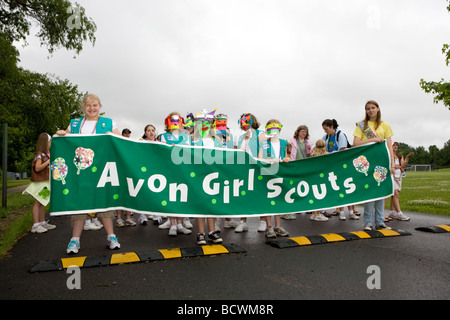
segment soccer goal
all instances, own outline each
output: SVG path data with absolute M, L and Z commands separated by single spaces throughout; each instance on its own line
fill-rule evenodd
M 409 171 L 431 171 L 431 164 L 415 164 L 410 166 Z

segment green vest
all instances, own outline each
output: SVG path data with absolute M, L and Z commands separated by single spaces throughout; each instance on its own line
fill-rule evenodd
M 164 137 L 166 143 L 169 144 L 180 144 L 185 145 L 189 143 L 189 137 L 187 134 L 180 132 L 179 133 L 178 138 L 177 138 L 170 132 L 166 132 L 160 135 Z
M 257 158 L 258 157 L 259 149 L 259 137 L 258 137 L 261 131 L 262 130 L 255 129 L 253 133 L 252 132 L 252 136 L 249 141 L 250 150 L 253 157 Z M 245 133 L 239 137 L 238 144 L 238 148 L 240 149 L 245 136 Z
M 263 151 L 262 155 L 264 159 L 274 159 L 275 155 L 275 153 L 271 142 L 269 138 L 268 140 L 264 141 L 261 147 Z M 287 154 L 287 141 L 283 139 L 279 139 L 280 143 L 280 158 L 281 160 L 285 158 Z
M 99 119 L 97 123 L 95 133 L 98 134 L 104 134 L 108 132 L 112 132 L 113 128 L 113 124 L 112 119 L 103 117 L 99 117 Z M 83 122 L 84 118 L 78 118 L 76 119 L 72 119 L 70 123 L 70 133 L 75 134 L 79 134 L 81 129 L 81 125 Z

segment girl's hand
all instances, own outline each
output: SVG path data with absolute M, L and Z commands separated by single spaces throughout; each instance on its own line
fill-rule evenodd
M 381 143 L 385 140 L 383 138 L 379 137 L 374 137 L 376 138 L 371 138 L 370 141 L 373 142 Z
M 291 158 L 287 157 L 286 156 L 283 160 L 283 162 L 290 162 L 291 160 Z
M 55 133 L 60 136 L 65 136 L 67 133 L 67 131 L 63 130 L 59 130 Z

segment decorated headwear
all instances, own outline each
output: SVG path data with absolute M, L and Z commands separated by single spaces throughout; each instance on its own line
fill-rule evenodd
M 165 120 L 165 124 L 169 130 L 172 130 L 181 129 L 184 124 L 184 119 L 178 115 L 171 115 L 173 116 L 168 116 Z
M 276 137 L 280 135 L 281 130 L 283 126 L 279 123 L 271 123 L 267 125 L 266 125 L 265 129 L 267 137 Z
M 253 117 L 251 114 L 247 113 L 242 115 L 238 121 L 239 126 L 244 130 L 248 130 L 251 126 L 253 123 Z
M 213 118 L 214 120 L 214 115 L 217 110 L 217 108 L 216 107 L 213 111 L 209 112 L 205 109 L 203 109 L 201 113 L 196 113 L 194 119 L 196 123 L 198 130 L 202 138 L 203 138 L 207 137 L 211 128 L 212 122 Z
M 186 128 L 194 126 L 194 115 L 191 113 L 190 113 L 186 115 L 186 119 L 185 121 L 184 128 Z
M 223 114 L 219 114 L 215 116 L 215 129 L 216 133 L 222 134 L 226 134 L 227 128 L 227 119 L 228 119 L 227 115 Z

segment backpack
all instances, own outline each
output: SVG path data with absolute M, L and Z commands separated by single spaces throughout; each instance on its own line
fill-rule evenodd
M 346 135 L 344 134 L 346 133 L 342 133 L 345 137 L 347 141 L 347 148 L 351 148 L 352 146 L 349 142 L 349 141 Z M 336 137 L 336 142 L 340 141 L 339 140 L 339 137 L 341 133 L 341 130 L 339 130 L 338 132 L 337 130 Z M 328 134 L 326 137 L 326 140 L 329 140 L 330 136 Z

